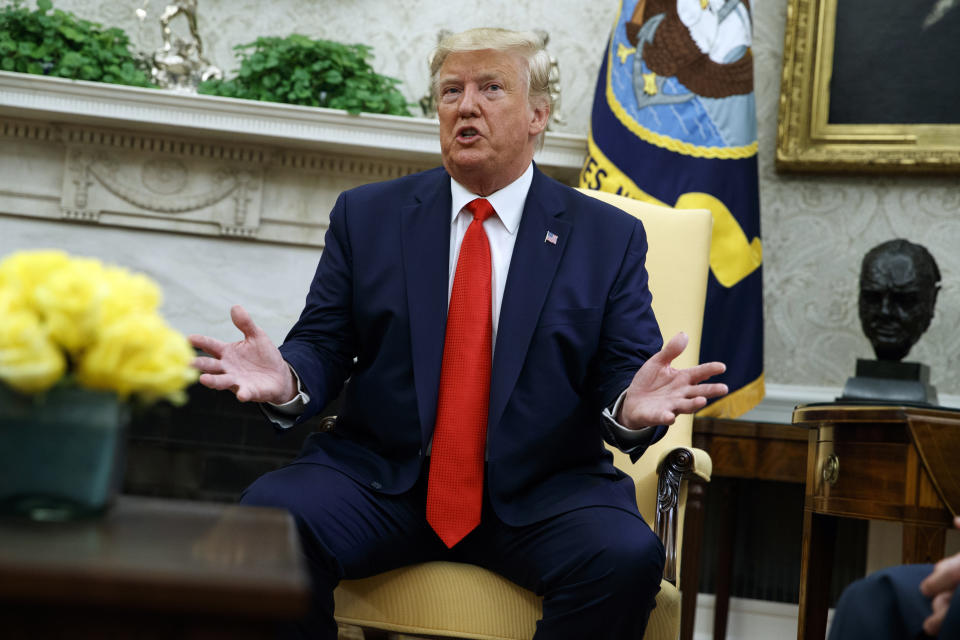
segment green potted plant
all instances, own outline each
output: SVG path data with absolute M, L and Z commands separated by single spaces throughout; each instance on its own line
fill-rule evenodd
M 210 80 L 200 85 L 199 92 L 214 95 L 347 110 L 351 113 L 368 112 L 410 116 L 408 104 L 397 86 L 399 80 L 376 73 L 368 61 L 373 57 L 369 46 L 357 44 L 351 45 L 294 34 L 287 37 L 261 37 L 253 42 L 235 47 L 241 64 L 234 77 L 222 80 Z
M 52 9 L 52 0 L 37 0 L 37 10 L 32 11 L 22 6 L 20 0 L 0 9 L 0 70 L 45 75 L 67 78 L 146 87 L 152 86 L 145 63 L 130 51 L 129 39 L 125 32 L 118 28 L 105 29 L 99 24 L 78 18 L 71 13 Z
M 17 513 L 39 519 L 66 519 L 107 509 L 121 481 L 127 409 L 131 402 L 186 401 L 185 387 L 197 377 L 190 365 L 195 353 L 185 337 L 167 325 L 158 313 L 161 291 L 149 278 L 90 258 L 75 258 L 56 250 L 16 252 L 0 262 L 0 513 Z

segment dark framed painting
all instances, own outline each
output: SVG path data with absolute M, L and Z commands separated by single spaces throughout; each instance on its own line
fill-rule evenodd
M 919 172 L 960 173 L 960 0 L 789 0 L 785 38 L 778 123 L 776 167 L 781 171 Z

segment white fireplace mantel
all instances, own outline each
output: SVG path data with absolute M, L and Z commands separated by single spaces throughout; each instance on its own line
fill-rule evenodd
M 434 119 L 370 114 L 349 115 L 345 111 L 162 91 L 0 71 L 0 214 L 278 243 L 321 246 L 329 210 L 339 192 L 350 187 L 413 173 L 439 164 L 438 122 Z M 554 178 L 574 183 L 586 153 L 585 137 L 550 132 L 536 158 L 539 166 Z

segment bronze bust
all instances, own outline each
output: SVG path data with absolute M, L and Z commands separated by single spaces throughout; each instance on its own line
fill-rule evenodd
M 885 242 L 871 249 L 863 258 L 860 277 L 859 314 L 863 330 L 873 347 L 878 360 L 901 361 L 928 327 L 933 316 L 941 276 L 935 260 L 926 248 L 903 239 L 897 239 Z
M 887 403 L 919 403 L 928 405 L 937 403 L 936 389 L 929 383 L 929 366 L 918 362 L 901 362 L 928 327 L 933 316 L 941 276 L 937 264 L 925 247 L 898 238 L 883 243 L 871 249 L 863 258 L 860 277 L 859 312 L 862 327 L 877 356 L 876 360 L 857 359 L 856 376 L 847 379 L 840 401 L 865 401 Z

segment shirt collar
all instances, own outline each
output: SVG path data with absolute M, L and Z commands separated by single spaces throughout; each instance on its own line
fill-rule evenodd
M 513 182 L 486 197 L 493 207 L 504 226 L 511 235 L 515 234 L 518 228 L 524 207 L 526 198 L 533 180 L 533 164 L 532 161 L 523 174 Z M 471 192 L 451 177 L 452 213 L 452 220 L 455 220 L 460 211 L 471 201 L 479 197 Z

